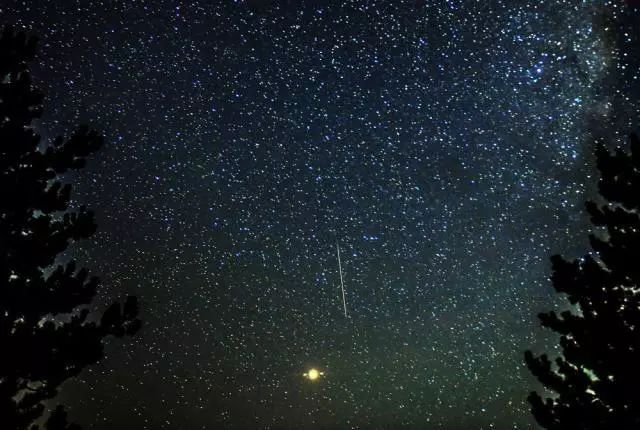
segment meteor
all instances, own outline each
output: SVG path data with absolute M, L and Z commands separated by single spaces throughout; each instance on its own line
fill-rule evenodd
M 340 255 L 340 251 L 338 242 L 336 240 L 337 257 L 339 269 L 340 281 L 341 288 L 343 301 L 344 313 L 345 317 L 348 317 L 347 312 L 345 293 L 343 279 L 343 278 Z

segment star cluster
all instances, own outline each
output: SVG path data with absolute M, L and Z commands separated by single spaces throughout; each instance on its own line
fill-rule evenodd
M 556 302 L 547 281 L 549 255 L 559 252 L 577 255 L 585 248 L 588 223 L 580 209 L 595 187 L 590 141 L 595 122 L 609 122 L 613 111 L 627 128 L 638 109 L 619 83 L 638 86 L 638 75 L 619 41 L 632 43 L 632 33 L 615 27 L 625 5 L 615 2 L 575 1 L 259 1 L 8 1 L 1 11 L 12 23 L 40 35 L 40 56 L 33 77 L 48 95 L 42 133 L 46 139 L 85 120 L 105 131 L 109 143 L 75 179 L 75 199 L 96 209 L 100 233 L 74 250 L 104 281 L 103 302 L 125 290 L 139 295 L 143 306 L 144 332 L 130 343 L 109 345 L 109 358 L 67 385 L 60 399 L 72 405 L 71 416 L 98 429 L 122 427 L 157 429 L 352 427 L 427 428 L 535 428 L 524 398 L 536 385 L 523 363 L 524 349 L 552 346 L 534 316 Z M 344 318 L 335 243 L 341 248 L 348 317 Z M 327 373 L 312 385 L 299 375 L 316 366 Z

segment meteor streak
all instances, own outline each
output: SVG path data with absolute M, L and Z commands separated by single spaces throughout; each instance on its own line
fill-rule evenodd
M 345 293 L 343 279 L 343 278 L 340 255 L 340 251 L 338 242 L 336 242 L 337 256 L 338 263 L 339 267 L 339 271 L 341 288 L 343 301 L 344 313 L 345 317 L 348 317 L 347 312 Z

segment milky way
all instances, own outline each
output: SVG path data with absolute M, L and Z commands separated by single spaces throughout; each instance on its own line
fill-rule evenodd
M 623 61 L 615 28 L 606 28 L 602 16 L 615 23 L 623 4 L 583 1 L 241 1 L 120 1 L 103 2 L 8 1 L 1 15 L 40 36 L 41 53 L 32 73 L 48 96 L 40 132 L 48 138 L 85 120 L 104 131 L 109 143 L 76 178 L 76 201 L 96 209 L 99 234 L 73 252 L 105 281 L 100 304 L 129 291 L 140 296 L 145 327 L 139 337 L 127 343 L 112 342 L 107 359 L 65 387 L 60 399 L 71 406 L 71 417 L 90 428 L 188 429 L 249 428 L 535 428 L 524 398 L 538 387 L 523 364 L 524 349 L 553 349 L 553 337 L 539 329 L 535 315 L 556 303 L 547 280 L 549 255 L 560 252 L 576 257 L 586 249 L 587 220 L 581 206 L 595 187 L 590 138 L 595 122 L 608 120 L 624 100 L 614 92 Z M 344 315 L 335 242 L 340 246 L 348 315 Z M 325 373 L 313 383 L 302 376 L 311 367 Z M 637 71 L 622 75 L 638 80 Z

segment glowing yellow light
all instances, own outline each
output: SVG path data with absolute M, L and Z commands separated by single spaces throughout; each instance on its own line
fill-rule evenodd
M 312 381 L 314 381 L 318 379 L 325 374 L 324 373 L 314 368 L 313 368 L 308 371 L 308 372 L 303 374 L 304 377 Z

